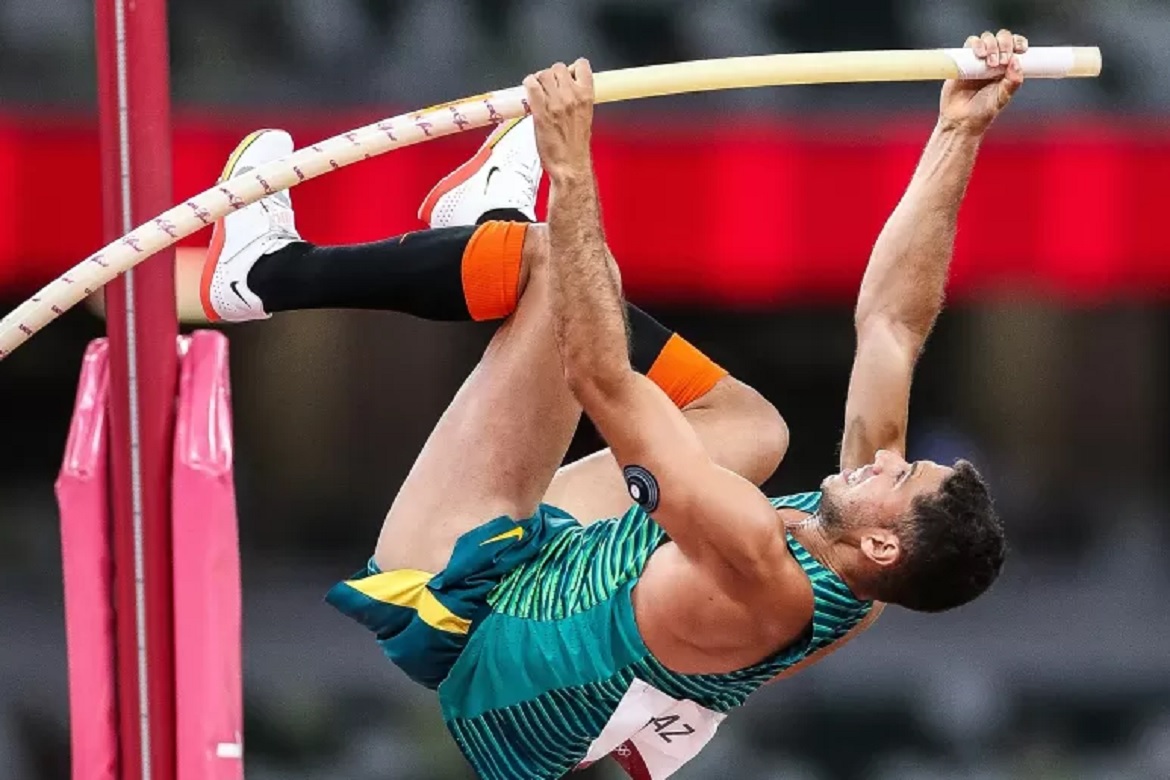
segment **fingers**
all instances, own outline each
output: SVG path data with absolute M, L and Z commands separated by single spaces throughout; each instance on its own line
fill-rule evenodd
M 553 84 L 560 102 L 565 102 L 565 98 L 572 94 L 572 87 L 573 79 L 567 66 L 561 62 L 557 62 L 549 69 L 549 73 L 551 73 Z
M 976 49 L 976 53 L 984 59 L 990 67 L 997 67 L 999 64 L 999 46 L 995 36 L 990 32 L 985 31 L 980 38 L 979 45 Z
M 560 85 L 564 81 L 568 80 L 567 72 L 563 63 L 558 63 L 553 66 L 526 77 L 523 83 L 526 89 L 533 116 L 539 122 L 550 116 L 554 116 L 562 113 L 566 104 Z
M 559 62 L 537 74 L 538 80 L 546 92 L 546 103 L 549 113 L 553 115 L 561 114 L 568 102 L 565 95 L 565 88 L 570 79 L 566 66 Z
M 1006 67 L 1014 54 L 1014 37 L 1012 33 L 1006 29 L 1002 29 L 996 34 L 997 52 L 998 56 L 997 59 L 999 64 Z
M 1023 70 L 1019 57 L 1013 56 L 1010 61 L 1005 76 L 998 84 L 997 98 L 998 108 L 1001 110 L 1006 107 L 1024 80 Z
M 558 81 L 556 71 L 556 64 L 553 67 L 539 71 L 536 75 L 538 81 L 541 85 L 545 93 L 546 101 L 551 101 L 557 91 L 558 85 Z
M 592 100 L 594 95 L 594 88 L 593 75 L 590 62 L 584 58 L 579 58 L 572 66 L 571 71 L 577 85 L 587 93 L 588 97 Z
M 1029 41 L 1024 36 L 1015 34 L 1005 28 L 995 33 L 989 31 L 967 37 L 965 45 L 991 71 L 974 80 L 949 82 L 944 86 L 941 102 L 943 115 L 982 132 L 1009 103 L 1024 81 L 1024 74 L 1021 56 L 1029 50 Z
M 523 81 L 530 110 L 534 116 L 543 117 L 546 112 L 546 94 L 542 85 L 535 74 L 530 74 Z
M 575 104 L 593 102 L 593 75 L 588 60 L 580 58 L 570 67 L 561 62 L 526 78 L 524 84 L 528 91 L 539 90 L 541 94 L 541 103 L 549 112 L 558 113 Z
M 978 36 L 973 35 L 968 37 L 964 45 L 971 50 L 991 68 L 1007 67 L 1016 55 L 1026 53 L 1029 48 L 1029 41 L 1025 36 L 1014 34 L 1006 29 L 1002 29 L 996 34 L 986 31 Z
M 534 122 L 537 146 L 545 170 L 554 182 L 565 176 L 582 174 L 591 175 L 592 168 L 590 144 L 593 109 L 593 85 L 591 68 L 586 60 L 579 59 L 571 67 L 560 62 L 525 78 L 524 85 Z

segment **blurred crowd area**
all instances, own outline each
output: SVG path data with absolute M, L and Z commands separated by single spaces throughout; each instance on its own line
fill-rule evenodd
M 678 775 L 683 780 L 732 777 L 742 780 L 1154 780 L 1170 776 L 1170 632 L 1165 611 L 1170 585 L 1166 486 L 1169 310 L 1122 304 L 1085 310 L 1018 299 L 946 311 L 920 366 L 912 406 L 910 453 L 917 458 L 972 458 L 992 479 L 1013 549 L 1004 575 L 989 595 L 956 612 L 930 617 L 891 609 L 875 629 L 815 669 L 758 694 L 726 723 L 709 751 Z M 438 719 L 436 702 L 385 662 L 370 636 L 321 602 L 329 585 L 364 565 L 386 508 L 438 415 L 478 357 L 491 328 L 470 324 L 436 324 L 380 313 L 303 313 L 231 329 L 238 488 L 244 575 L 248 777 L 254 780 L 452 780 L 469 777 Z M 4 522 L 0 527 L 0 777 L 63 780 L 67 758 L 65 666 L 57 528 L 50 483 L 60 460 L 80 351 L 102 324 L 78 311 L 46 330 L 27 351 L 39 353 L 43 382 L 34 387 L 1 386 L 0 427 L 13 445 L 0 452 Z M 766 489 L 773 494 L 813 489 L 834 466 L 852 346 L 848 306 L 797 306 L 781 311 L 747 313 L 649 308 L 778 405 L 793 430 L 790 454 Z M 583 455 L 599 443 L 585 424 L 569 456 Z M 582 780 L 618 780 L 616 769 L 602 766 Z
M 1110 52 L 1102 79 L 1048 90 L 1037 107 L 1064 105 L 1071 94 L 1083 108 L 1157 110 L 1170 105 L 1159 75 L 1170 71 L 1170 53 L 1163 43 L 1170 24 L 1170 6 L 1160 0 L 716 0 L 374 0 L 181 0 L 171 3 L 174 93 L 182 103 L 268 105 L 297 100 L 330 103 L 408 102 L 413 107 L 518 83 L 525 73 L 558 60 L 588 55 L 598 70 L 692 59 L 798 51 L 959 46 L 967 34 L 1007 26 L 1029 35 L 1035 44 L 1102 46 Z M 92 3 L 36 0 L 5 0 L 0 6 L 0 101 L 29 101 L 69 107 L 93 99 Z M 718 106 L 887 106 L 905 98 L 905 90 L 873 86 L 860 89 L 787 90 L 781 94 L 751 91 L 705 96 L 704 102 Z
M 749 780 L 1159 780 L 1170 777 L 1170 489 L 1170 309 L 1157 294 L 1087 306 L 1024 287 L 946 311 L 920 364 L 911 407 L 911 457 L 973 460 L 992 481 L 1013 549 L 1004 576 L 989 596 L 950 615 L 927 617 L 892 610 L 870 634 L 810 672 L 762 692 L 727 722 L 710 749 L 677 777 Z M 230 330 L 244 590 L 248 777 L 252 780 L 453 780 L 467 776 L 430 697 L 385 663 L 370 637 L 321 603 L 328 586 L 364 565 L 384 513 L 422 443 L 491 334 L 489 326 L 424 323 L 388 313 L 302 313 Z M 1042 44 L 1100 44 L 1107 53 L 1101 80 L 1055 83 L 1030 92 L 1019 112 L 1042 128 L 1047 116 L 1105 111 L 1170 121 L 1170 95 L 1158 74 L 1170 71 L 1170 5 L 1158 0 L 876 0 L 849 2 L 781 0 L 393 0 L 175 0 L 170 3 L 175 106 L 229 114 L 256 106 L 318 113 L 335 105 L 413 107 L 515 83 L 523 73 L 554 60 L 586 54 L 601 68 L 765 52 L 959 45 L 967 32 L 1009 25 Z M 39 335 L 13 360 L 0 365 L 0 635 L 0 779 L 57 780 L 67 777 L 68 740 L 59 540 L 52 486 L 65 440 L 81 352 L 104 327 L 91 313 L 77 309 Z M 835 467 L 853 340 L 849 300 L 740 311 L 638 302 L 777 404 L 793 431 L 789 456 L 766 488 L 771 494 L 811 490 Z M 92 9 L 86 1 L 0 0 L 0 106 L 29 112 L 90 111 L 94 98 Z M 696 112 L 770 109 L 796 117 L 808 109 L 893 111 L 932 106 L 936 84 L 713 93 L 680 105 Z M 570 453 L 575 458 L 600 445 L 586 423 Z M 988 252 L 1002 258 L 1017 250 L 988 238 Z M 617 779 L 605 765 L 580 777 Z M 0 315 L 19 302 L 0 290 Z M 655 101 L 630 108 L 653 116 Z

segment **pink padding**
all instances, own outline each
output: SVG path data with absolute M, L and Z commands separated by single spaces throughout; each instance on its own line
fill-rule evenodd
M 233 455 L 227 339 L 221 334 L 205 330 L 180 340 L 180 379 L 173 473 L 173 542 L 176 678 L 177 780 L 239 780 L 243 779 L 242 742 L 241 596 L 237 522 L 233 481 Z
M 114 666 L 115 662 L 112 563 L 108 510 L 107 455 L 108 346 L 106 338 L 92 341 L 84 355 L 75 405 L 63 463 L 55 487 L 61 518 L 62 549 L 71 723 L 72 775 L 75 780 L 117 780 L 118 754 L 117 715 Z

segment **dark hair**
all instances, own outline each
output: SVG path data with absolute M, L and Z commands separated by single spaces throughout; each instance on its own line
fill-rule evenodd
M 912 610 L 924 612 L 942 612 L 968 603 L 986 591 L 999 575 L 1005 558 L 1006 546 L 1003 526 L 994 509 L 986 483 L 971 463 L 960 460 L 936 492 L 916 497 L 900 536 L 903 546 L 903 559 L 879 579 L 875 589 L 877 598 Z

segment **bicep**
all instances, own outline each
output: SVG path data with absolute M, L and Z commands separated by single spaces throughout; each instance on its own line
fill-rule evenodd
M 880 323 L 859 330 L 857 351 L 852 371 L 846 403 L 845 428 L 841 449 L 841 468 L 855 468 L 872 462 L 877 450 L 888 449 L 905 456 L 910 390 L 914 369 L 921 346 L 921 340 L 893 323 Z
M 631 371 L 618 386 L 577 388 L 580 402 L 610 447 L 621 468 L 632 498 L 656 520 L 691 561 L 730 582 L 758 581 L 758 577 L 774 572 L 783 547 L 775 510 L 755 485 L 712 461 L 689 422 L 660 389 L 644 377 Z

